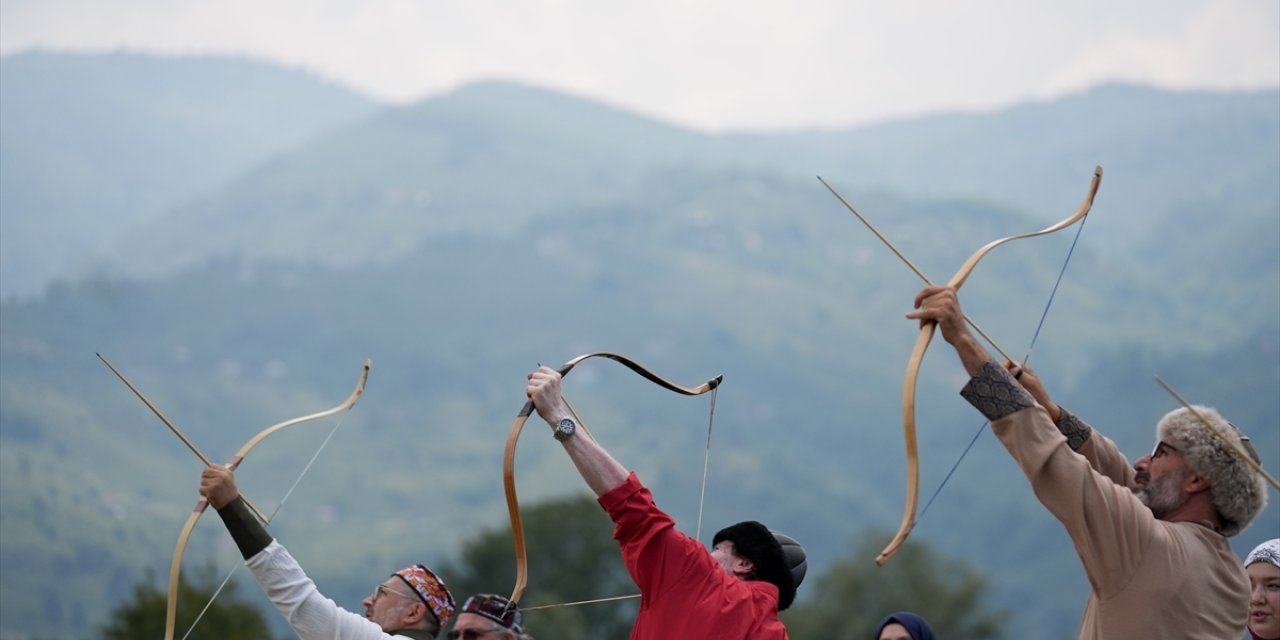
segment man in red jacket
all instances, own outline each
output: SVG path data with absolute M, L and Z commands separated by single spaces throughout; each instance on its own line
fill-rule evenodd
M 657 638 L 736 640 L 785 640 L 788 633 L 776 614 L 790 606 L 807 567 L 804 550 L 795 540 L 752 520 L 738 523 L 716 533 L 710 554 L 701 543 L 677 530 L 673 519 L 657 508 L 648 489 L 589 436 L 577 433 L 577 426 L 562 406 L 561 375 L 551 368 L 543 367 L 529 374 L 526 391 L 531 400 L 615 524 L 614 538 L 619 542 L 625 564 L 641 592 L 640 611 L 630 636 L 634 640 Z

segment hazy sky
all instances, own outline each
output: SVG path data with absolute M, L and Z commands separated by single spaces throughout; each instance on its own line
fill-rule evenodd
M 1172 88 L 1255 88 L 1280 86 L 1280 3 L 1275 0 L 909 0 L 878 2 L 851 0 L 647 0 L 643 2 L 587 0 L 0 0 L 0 52 L 6 54 L 35 48 L 244 54 L 310 70 L 383 100 L 410 101 L 432 96 L 477 79 L 512 79 L 571 93 L 709 131 L 847 125 L 953 109 L 985 109 L 1072 92 L 1104 81 L 1132 81 Z

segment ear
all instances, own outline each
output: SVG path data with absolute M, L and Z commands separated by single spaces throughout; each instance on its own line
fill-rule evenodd
M 1193 471 L 1189 470 L 1183 482 L 1183 488 L 1186 494 L 1196 494 L 1209 490 L 1210 486 L 1207 479 Z
M 402 615 L 402 620 L 405 625 L 413 625 L 419 622 L 425 617 L 426 609 L 425 605 L 420 602 L 412 602 L 405 609 Z
M 735 557 L 732 567 L 733 573 L 737 577 L 745 579 L 754 574 L 754 565 L 751 561 L 741 557 Z

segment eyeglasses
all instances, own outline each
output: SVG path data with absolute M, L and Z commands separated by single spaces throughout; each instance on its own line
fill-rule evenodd
M 453 630 L 449 632 L 447 636 L 448 640 L 478 640 L 487 636 L 493 633 L 508 631 L 500 627 L 494 627 L 489 629 L 483 630 L 468 629 L 462 630 Z
M 379 598 L 388 593 L 394 594 L 403 597 L 413 599 L 418 599 L 416 595 L 405 593 L 388 587 L 382 584 L 378 584 L 369 598 L 371 604 L 378 602 Z
M 508 629 L 518 633 L 522 633 L 522 615 L 513 603 L 505 597 L 489 594 L 480 594 L 468 598 L 459 613 L 471 613 L 476 614 L 502 625 L 503 630 Z

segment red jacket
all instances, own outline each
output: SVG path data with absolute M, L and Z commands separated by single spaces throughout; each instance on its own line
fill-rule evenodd
M 641 594 L 640 610 L 631 634 L 631 640 L 787 640 L 787 631 L 777 616 L 778 588 L 772 584 L 761 581 L 741 581 L 724 570 L 701 543 L 677 530 L 673 519 L 658 509 L 649 491 L 632 472 L 626 481 L 599 498 L 599 502 L 616 524 L 614 538 L 620 543 L 623 559 Z

